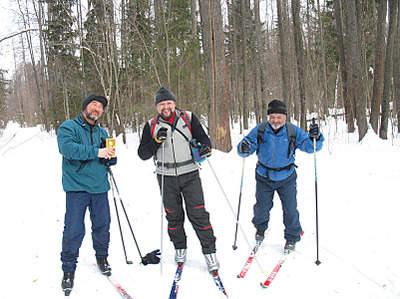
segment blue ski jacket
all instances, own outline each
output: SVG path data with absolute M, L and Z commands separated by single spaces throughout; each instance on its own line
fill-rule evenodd
M 237 147 L 238 154 L 242 157 L 247 157 L 255 152 L 259 146 L 258 157 L 258 161 L 256 168 L 257 173 L 262 176 L 268 178 L 273 181 L 279 181 L 288 178 L 295 170 L 294 164 L 295 160 L 293 149 L 291 149 L 291 152 L 288 156 L 289 144 L 289 140 L 286 123 L 276 134 L 268 122 L 266 126 L 264 134 L 262 138 L 264 142 L 259 145 L 257 140 L 258 128 L 260 124 L 253 128 L 248 135 L 241 140 Z M 295 146 L 302 151 L 308 153 L 314 153 L 314 148 L 313 141 L 305 131 L 294 125 L 296 139 Z M 251 146 L 251 150 L 249 154 L 244 154 L 240 152 L 240 145 L 244 140 L 248 140 Z M 316 150 L 319 151 L 322 147 L 324 139 L 322 133 L 316 144 Z M 273 168 L 277 169 L 287 167 L 287 169 L 277 170 L 271 170 L 264 167 Z
M 98 157 L 98 152 L 101 145 L 101 138 L 108 138 L 107 132 L 98 125 L 91 126 L 82 119 L 82 112 L 73 120 L 68 120 L 62 123 L 57 132 L 57 138 L 59 150 L 62 156 L 62 181 L 64 192 L 79 191 L 83 191 L 94 194 L 106 192 L 110 189 L 107 173 L 107 168 Z

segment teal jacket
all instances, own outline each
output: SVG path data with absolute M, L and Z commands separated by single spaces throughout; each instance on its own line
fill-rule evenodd
M 98 156 L 98 152 L 101 145 L 101 138 L 108 138 L 107 132 L 98 125 L 92 126 L 85 122 L 82 118 L 82 112 L 73 120 L 68 120 L 62 123 L 57 132 L 57 138 L 59 151 L 63 157 L 62 162 L 62 181 L 64 192 L 79 191 L 83 191 L 94 194 L 107 192 L 110 188 L 108 181 L 107 168 L 104 164 L 100 163 Z

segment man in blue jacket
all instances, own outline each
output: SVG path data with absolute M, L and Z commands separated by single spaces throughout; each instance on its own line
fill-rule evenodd
M 268 122 L 257 125 L 238 145 L 238 154 L 242 157 L 247 157 L 257 151 L 258 159 L 256 170 L 256 203 L 254 206 L 254 216 L 252 221 L 256 229 L 256 240 L 259 245 L 263 241 L 265 231 L 268 227 L 270 212 L 273 205 L 273 197 L 276 190 L 281 200 L 283 211 L 283 220 L 285 227 L 284 236 L 286 240 L 285 247 L 285 252 L 289 252 L 295 250 L 295 245 L 301 238 L 302 230 L 299 219 L 299 213 L 297 209 L 297 196 L 296 183 L 297 175 L 295 169 L 295 159 L 294 154 L 296 147 L 304 152 L 310 153 L 314 153 L 314 140 L 316 140 L 316 150 L 319 151 L 322 147 L 324 139 L 317 124 L 312 124 L 308 134 L 298 127 L 286 122 L 287 112 L 286 106 L 283 101 L 273 100 L 268 105 Z M 265 129 L 261 129 L 263 125 Z
M 62 288 L 67 296 L 72 289 L 79 251 L 85 232 L 84 218 L 88 207 L 92 224 L 92 238 L 98 266 L 102 273 L 106 275 L 111 275 L 111 269 L 107 259 L 110 236 L 109 232 L 110 224 L 110 212 L 108 200 L 108 191 L 110 187 L 108 181 L 107 166 L 114 165 L 116 161 L 114 149 L 105 148 L 103 144 L 108 135 L 106 131 L 98 125 L 97 121 L 101 116 L 107 104 L 106 98 L 102 96 L 91 94 L 83 101 L 81 113 L 73 120 L 68 120 L 62 123 L 57 132 L 58 149 L 62 156 L 62 180 L 63 188 L 66 193 L 66 204 L 65 223 L 62 242 L 61 260 L 63 273 Z

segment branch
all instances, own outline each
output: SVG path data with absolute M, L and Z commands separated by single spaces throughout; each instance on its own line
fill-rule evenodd
M 25 33 L 31 31 L 37 31 L 40 29 L 34 28 L 28 28 L 12 34 L 8 36 L 1 38 L 0 39 L 0 43 L 5 40 L 11 38 L 20 34 Z

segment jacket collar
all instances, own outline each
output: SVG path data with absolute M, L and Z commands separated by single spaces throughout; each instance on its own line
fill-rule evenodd
M 98 125 L 96 121 L 96 124 L 94 125 L 92 125 L 87 122 L 84 118 L 83 116 L 83 112 L 81 112 L 75 119 L 75 120 L 80 126 L 84 127 L 89 126 L 94 127 Z
M 279 133 L 283 132 L 283 129 L 286 128 L 286 123 L 285 121 L 284 125 L 277 130 L 275 131 L 272 127 L 268 121 L 268 127 L 270 131 L 276 135 L 281 134 Z

